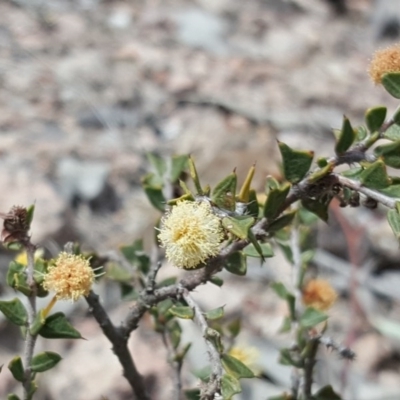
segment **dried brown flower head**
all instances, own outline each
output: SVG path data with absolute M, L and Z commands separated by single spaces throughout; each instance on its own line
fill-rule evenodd
M 309 281 L 303 290 L 303 303 L 307 306 L 313 307 L 318 310 L 327 310 L 333 305 L 337 298 L 337 294 L 328 281 L 321 279 L 314 279 Z
M 381 84 L 383 75 L 390 73 L 400 72 L 400 45 L 396 45 L 385 49 L 377 51 L 374 55 L 369 67 L 369 74 L 372 80 L 376 84 Z
M 1 239 L 4 244 L 7 244 L 17 242 L 23 242 L 29 239 L 28 231 L 30 230 L 28 212 L 26 208 L 19 206 L 13 206 L 10 211 L 6 214 L 0 213 L 0 217 L 4 220 L 3 224 L 3 228 L 1 234 Z

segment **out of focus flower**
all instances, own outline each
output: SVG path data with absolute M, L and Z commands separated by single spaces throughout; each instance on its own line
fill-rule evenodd
M 190 269 L 195 268 L 206 261 L 209 258 L 218 254 L 220 245 L 224 235 L 219 218 L 213 214 L 211 207 L 206 201 L 201 203 L 186 201 L 182 201 L 177 204 L 163 219 L 158 237 L 162 247 L 166 249 L 166 256 L 169 261 L 177 267 L 185 269 Z
M 303 303 L 307 306 L 309 306 L 322 311 L 329 309 L 333 305 L 337 298 L 337 294 L 328 281 L 321 279 L 314 279 L 309 281 L 303 290 Z
M 252 370 L 255 375 L 257 375 L 261 372 L 259 367 L 258 362 L 260 355 L 258 349 L 254 347 L 248 346 L 234 346 L 229 350 L 228 354 L 233 357 L 237 359 L 247 366 L 251 370 Z
M 70 300 L 75 301 L 79 299 L 79 297 L 88 295 L 95 278 L 95 274 L 90 265 L 89 261 L 80 255 L 69 254 L 65 252 L 61 252 L 55 261 L 54 265 L 49 266 L 47 273 L 44 278 L 43 283 L 43 289 L 50 291 L 54 291 L 57 300 Z
M 381 50 L 377 51 L 374 55 L 369 67 L 369 74 L 372 80 L 376 84 L 381 84 L 383 75 L 389 73 L 393 73 L 400 72 L 400 45 L 395 45 L 388 48 Z

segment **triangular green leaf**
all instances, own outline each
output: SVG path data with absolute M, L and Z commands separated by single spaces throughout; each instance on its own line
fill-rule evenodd
M 377 157 L 381 156 L 383 160 L 386 165 L 395 168 L 400 168 L 400 140 L 389 144 L 379 146 L 375 148 L 374 152 Z
M 242 276 L 246 275 L 247 269 L 247 265 L 246 258 L 243 254 L 243 253 L 239 251 L 231 254 L 227 259 L 225 263 L 224 268 L 231 273 L 237 275 Z
M 314 400 L 342 400 L 342 397 L 335 393 L 331 385 L 328 385 L 318 390 L 318 392 L 314 394 L 313 399 Z
M 159 156 L 153 153 L 147 153 L 147 157 L 149 161 L 153 167 L 158 177 L 161 178 L 163 177 L 165 172 L 167 168 L 165 160 Z
M 341 154 L 347 151 L 353 143 L 355 139 L 355 133 L 348 118 L 344 116 L 343 119 L 342 127 L 336 144 L 335 149 L 336 154 Z
M 82 338 L 80 332 L 75 329 L 69 322 L 66 317 L 62 312 L 58 312 L 46 318 L 45 323 L 39 332 L 40 336 L 50 339 L 57 339 L 61 338 L 72 339 L 78 339 Z
M 361 173 L 360 178 L 361 183 L 365 186 L 372 189 L 380 189 L 385 188 L 390 185 L 391 181 L 386 171 L 386 166 L 382 160 L 378 160 L 369 166 Z
M 218 307 L 218 308 L 211 310 L 205 313 L 205 317 L 209 320 L 215 320 L 223 317 L 224 315 L 224 307 Z
M 184 391 L 184 393 L 186 400 L 201 400 L 200 393 L 200 389 L 196 388 L 194 389 L 189 389 Z
M 22 361 L 20 356 L 16 356 L 9 362 L 8 367 L 13 376 L 16 380 L 20 382 L 24 382 L 25 378 L 25 374 Z
M 389 210 L 387 214 L 387 218 L 390 226 L 397 239 L 400 240 L 400 214 L 395 210 Z
M 253 217 L 245 216 L 239 216 L 237 217 L 223 217 L 222 222 L 223 227 L 236 236 L 241 239 L 248 239 L 248 233 L 255 220 Z
M 263 256 L 261 257 L 267 258 L 272 257 L 274 256 L 274 252 L 272 247 L 270 243 L 259 243 L 259 244 L 261 251 L 261 256 L 260 254 L 258 250 L 254 247 L 254 244 L 250 244 L 245 247 L 243 251 L 244 254 L 249 257 L 258 257 Z
M 365 114 L 365 118 L 366 124 L 371 133 L 379 130 L 385 121 L 386 116 L 387 112 L 387 108 L 383 106 L 376 106 L 378 107 L 371 108 L 367 110 Z
M 177 183 L 183 171 L 186 169 L 188 160 L 188 156 L 186 155 L 180 155 L 178 156 L 173 156 L 171 162 L 171 166 L 170 179 L 171 183 Z
M 320 201 L 307 198 L 308 199 L 303 199 L 301 202 L 303 207 L 316 215 L 325 222 L 329 221 L 328 220 L 328 209 L 329 203 L 327 202 L 324 203 Z
M 380 189 L 380 192 L 390 197 L 395 198 L 400 198 L 400 184 L 394 184 L 384 189 Z
M 28 320 L 28 315 L 26 310 L 24 306 L 21 301 L 17 298 L 10 301 L 0 301 L 0 310 L 5 316 L 8 320 L 17 325 L 22 326 L 26 324 Z
M 222 376 L 221 383 L 222 395 L 224 400 L 228 400 L 232 398 L 232 396 L 241 392 L 241 387 L 239 381 L 234 377 L 230 375 L 226 374 Z
M 282 156 L 283 162 L 283 169 L 284 175 L 287 180 L 292 183 L 297 183 L 302 180 L 309 170 L 311 166 L 314 154 L 312 151 L 300 151 L 294 150 L 282 142 L 278 142 L 279 148 Z
M 221 357 L 222 364 L 226 372 L 238 379 L 243 378 L 252 378 L 255 376 L 252 370 L 249 368 L 242 362 L 236 358 L 233 357 L 227 354 L 223 354 Z
M 231 211 L 235 211 L 235 200 L 236 192 L 237 176 L 235 172 L 229 175 L 217 184 L 213 190 L 211 198 L 212 202 L 216 204 L 220 208 Z
M 155 186 L 143 185 L 143 187 L 144 191 L 148 198 L 151 204 L 158 210 L 162 212 L 165 212 L 166 199 L 165 198 L 162 191 L 162 187 L 160 186 Z
M 20 400 L 20 399 L 17 395 L 13 394 L 9 394 L 7 397 L 7 400 Z
M 25 272 L 26 268 L 25 266 L 14 261 L 10 261 L 9 267 L 6 278 L 7 284 L 14 289 L 19 291 L 27 296 L 31 295 L 32 291 L 30 287 L 27 282 L 26 274 Z
M 271 219 L 276 217 L 282 209 L 282 205 L 284 202 L 288 194 L 291 187 L 290 183 L 286 183 L 286 184 L 279 188 L 270 190 L 266 201 L 264 205 L 264 217 Z
M 392 95 L 394 97 L 398 99 L 400 99 L 400 73 L 387 73 L 382 76 L 382 84 L 388 93 Z
M 387 129 L 383 132 L 383 137 L 386 139 L 394 141 L 400 140 L 400 125 L 397 124 L 393 124 Z
M 328 316 L 322 312 L 311 307 L 307 307 L 300 319 L 300 324 L 303 328 L 308 329 L 313 327 L 318 324 L 327 320 Z
M 267 231 L 271 233 L 275 232 L 285 227 L 290 224 L 293 220 L 296 214 L 296 210 L 295 210 L 285 214 L 274 221 L 267 227 Z
M 34 372 L 43 372 L 48 370 L 52 368 L 62 359 L 60 355 L 56 353 L 52 352 L 42 352 L 33 357 L 32 361 L 31 362 L 31 370 Z
M 180 343 L 182 331 L 182 329 L 179 323 L 176 319 L 173 319 L 166 324 L 166 327 L 169 333 L 170 337 L 171 343 L 174 349 L 177 349 Z

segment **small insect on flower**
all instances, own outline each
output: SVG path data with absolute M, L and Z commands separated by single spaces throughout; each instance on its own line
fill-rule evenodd
M 167 215 L 163 218 L 158 238 L 161 244 L 165 249 L 167 259 L 177 267 L 185 269 L 193 269 L 203 263 L 209 258 L 218 254 L 221 242 L 223 239 L 224 235 L 220 220 L 217 216 L 213 214 L 210 204 L 206 202 L 197 202 L 183 201 L 177 203 Z
M 57 300 L 70 300 L 75 301 L 79 299 L 79 297 L 88 295 L 90 291 L 96 275 L 90 265 L 89 260 L 80 255 L 69 254 L 63 251 L 56 259 L 53 265 L 49 266 L 47 273 L 44 278 L 43 283 L 43 289 L 50 291 L 54 291 Z
M 309 306 L 321 311 L 328 310 L 333 305 L 337 298 L 337 294 L 328 281 L 321 279 L 314 279 L 309 281 L 303 290 L 303 303 L 307 306 Z

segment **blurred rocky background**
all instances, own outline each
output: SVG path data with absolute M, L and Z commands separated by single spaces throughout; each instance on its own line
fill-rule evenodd
M 37 204 L 32 239 L 54 256 L 68 240 L 80 241 L 85 249 L 106 254 L 145 235 L 151 244 L 158 213 L 152 209 L 141 190 L 140 179 L 150 168 L 146 156 L 147 151 L 163 155 L 192 153 L 203 181 L 212 184 L 235 168 L 242 179 L 253 162 L 257 163 L 256 186 L 261 191 L 266 174 L 279 175 L 276 139 L 303 149 L 314 149 L 320 156 L 332 154 L 332 128 L 340 128 L 343 114 L 347 115 L 355 126 L 362 124 L 365 109 L 382 103 L 393 113 L 397 101 L 370 82 L 366 72 L 372 52 L 400 40 L 400 4 L 391 0 L 123 0 L 0 0 L 0 211 L 5 212 L 13 205 Z M 399 248 L 386 221 L 383 210 L 342 210 L 334 206 L 329 227 L 320 223 L 315 264 L 321 276 L 329 276 L 342 296 L 332 312 L 331 335 L 339 341 L 350 341 L 358 357 L 350 366 L 327 351 L 319 357 L 318 383 L 331 382 L 337 390 L 345 386 L 345 398 L 355 400 L 394 400 L 400 398 L 400 293 Z M 247 345 L 258 347 L 262 378 L 245 383 L 243 394 L 236 399 L 262 400 L 290 387 L 290 369 L 277 364 L 279 346 L 291 339 L 277 333 L 287 310 L 267 286 L 271 278 L 290 281 L 290 268 L 279 253 L 265 267 L 252 266 L 246 278 L 227 277 L 223 289 L 205 286 L 195 294 L 204 309 L 225 305 L 228 316 L 242 315 L 244 328 L 240 340 Z M 39 400 L 98 400 L 104 398 L 120 400 L 132 398 L 115 357 L 83 303 L 60 305 L 88 341 L 41 341 L 37 347 L 60 352 L 64 359 L 59 366 L 39 379 Z M 140 371 L 145 375 L 154 399 L 172 400 L 172 375 L 160 337 L 151 330 L 151 321 L 146 319 L 132 338 L 132 351 Z M 20 349 L 21 339 L 2 318 L 0 325 L 0 364 L 6 364 Z M 98 289 L 114 321 L 122 320 L 130 305 L 117 302 L 117 288 L 104 282 Z M 355 236 L 360 239 L 360 268 L 351 267 L 346 237 Z M 205 349 L 196 344 L 190 354 L 186 369 L 206 363 Z M 5 367 L 0 375 L 0 396 L 4 399 L 15 383 Z M 355 319 L 347 299 L 355 290 L 362 308 Z M 194 325 L 185 323 L 185 340 L 197 340 L 201 336 Z M 3 282 L 11 254 L 0 253 L 1 282 Z M 14 295 L 0 282 L 2 299 Z M 187 386 L 197 384 L 188 374 Z

